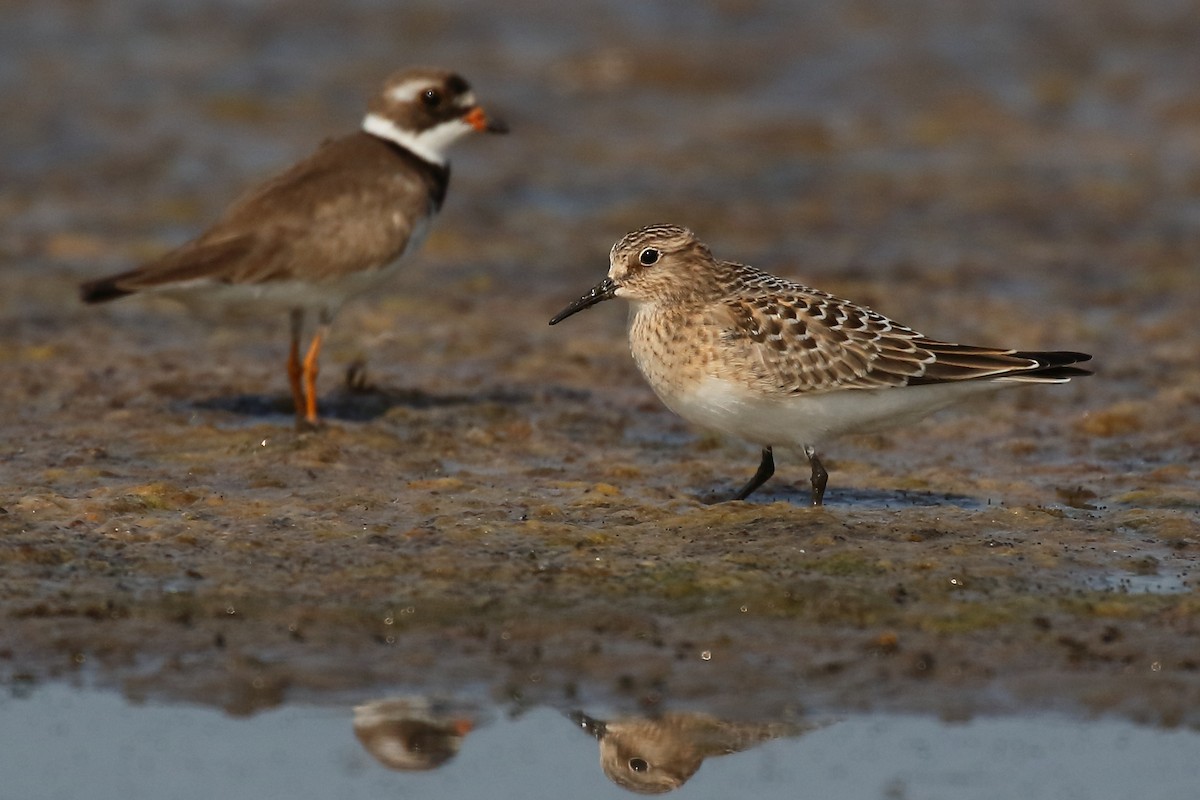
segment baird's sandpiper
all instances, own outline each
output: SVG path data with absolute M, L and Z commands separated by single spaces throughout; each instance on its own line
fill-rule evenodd
M 753 442 L 763 449 L 758 471 L 732 498 L 743 501 L 774 473 L 773 446 L 800 447 L 811 462 L 811 504 L 821 505 L 828 476 L 817 455 L 817 448 L 839 435 L 874 432 L 907 424 L 973 395 L 1022 383 L 1063 383 L 1091 372 L 1073 365 L 1091 359 L 1089 354 L 1067 351 L 1040 352 L 962 345 L 931 339 L 866 307 L 738 263 L 717 260 L 689 229 L 656 224 L 628 234 L 611 248 L 609 276 L 553 318 L 550 325 L 616 296 L 631 301 L 630 347 L 637 366 L 660 399 L 673 411 L 698 426 Z

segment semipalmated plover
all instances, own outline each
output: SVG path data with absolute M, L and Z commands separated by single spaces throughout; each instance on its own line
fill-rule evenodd
M 930 339 L 867 308 L 735 262 L 718 261 L 690 230 L 659 224 L 627 234 L 611 250 L 608 277 L 549 321 L 551 325 L 600 302 L 619 296 L 632 302 L 629 336 L 634 361 L 657 395 L 673 411 L 697 425 L 753 442 L 763 448 L 759 469 L 732 499 L 743 500 L 774 474 L 773 445 L 787 445 L 802 448 L 811 463 L 811 504 L 822 504 L 827 475 L 817 456 L 817 448 L 834 437 L 906 425 L 975 394 L 1022 383 L 1062 383 L 1091 372 L 1071 365 L 1091 359 L 1089 354 L 1068 351 L 1038 352 L 962 345 Z
M 471 131 L 504 132 L 506 128 L 483 112 L 466 80 L 453 72 L 414 68 L 391 76 L 370 103 L 360 131 L 323 143 L 316 152 L 239 198 L 214 224 L 195 239 L 136 269 L 82 284 L 82 300 L 92 304 L 140 292 L 155 292 L 189 302 L 253 307 L 255 313 L 290 312 L 291 343 L 287 366 L 298 424 L 317 422 L 316 382 L 320 349 L 334 314 L 347 298 L 373 288 L 395 271 L 401 257 L 417 248 L 444 199 L 450 174 L 445 152 L 453 142 Z M 302 360 L 300 346 L 308 316 L 316 318 L 316 330 Z
M 398 771 L 419 771 L 437 769 L 458 755 L 464 737 L 475 728 L 474 714 L 469 709 L 419 696 L 374 700 L 354 707 L 353 725 L 355 734 L 365 749 L 384 766 Z

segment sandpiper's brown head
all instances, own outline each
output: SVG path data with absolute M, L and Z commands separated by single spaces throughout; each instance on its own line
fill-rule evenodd
M 571 315 L 603 301 L 618 297 L 635 302 L 670 302 L 679 295 L 698 300 L 722 292 L 718 271 L 721 265 L 715 261 L 709 248 L 689 229 L 674 225 L 650 225 L 629 233 L 615 244 L 610 252 L 610 269 L 606 278 L 552 319 L 550 324 L 554 325 Z
M 715 285 L 714 274 L 717 264 L 709 248 L 689 229 L 675 225 L 651 225 L 629 233 L 614 245 L 610 252 L 610 266 L 608 277 L 617 286 L 613 295 L 632 301 L 655 301 L 668 299 L 683 288 L 689 295 L 696 295 L 703 286 L 710 283 Z
M 431 163 L 444 166 L 449 146 L 464 135 L 473 132 L 506 133 L 508 128 L 501 122 L 489 116 L 477 102 L 469 83 L 457 73 L 434 69 L 412 69 L 395 73 L 386 81 L 381 91 L 371 101 L 362 127 L 364 131 L 396 143 Z

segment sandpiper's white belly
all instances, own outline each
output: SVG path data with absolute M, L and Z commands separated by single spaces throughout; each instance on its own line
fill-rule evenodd
M 1001 388 L 1005 383 L 978 381 L 876 389 L 850 389 L 800 395 L 765 395 L 742 384 L 710 376 L 675 392 L 655 390 L 669 408 L 694 424 L 764 446 L 818 446 L 831 439 L 843 435 L 875 432 L 913 423 L 925 416 L 969 397 Z

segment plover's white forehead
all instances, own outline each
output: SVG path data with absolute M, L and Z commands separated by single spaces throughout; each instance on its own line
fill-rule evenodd
M 388 89 L 385 94 L 389 99 L 401 103 L 408 103 L 414 101 L 425 90 L 432 87 L 434 82 L 427 78 L 413 78 L 404 81 Z

